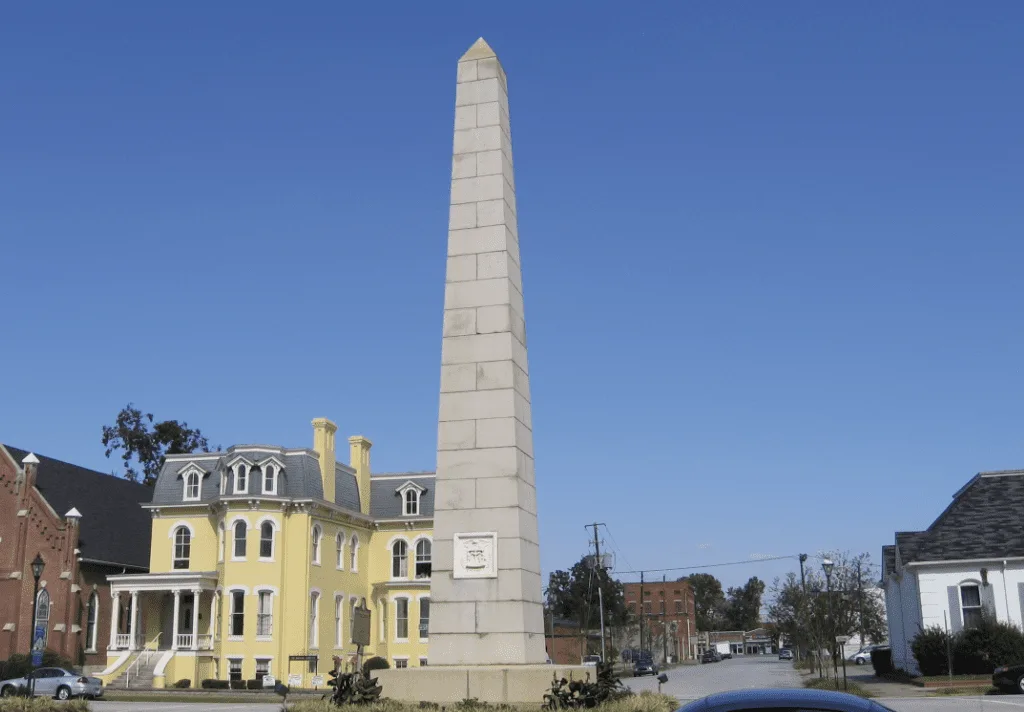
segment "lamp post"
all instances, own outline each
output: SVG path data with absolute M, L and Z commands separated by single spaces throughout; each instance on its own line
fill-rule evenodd
M 838 669 L 838 664 L 836 659 L 835 640 L 835 632 L 836 628 L 835 623 L 832 605 L 831 586 L 831 576 L 835 565 L 831 559 L 825 558 L 822 563 L 822 567 L 826 577 L 827 600 L 829 624 L 829 644 L 834 670 L 834 677 L 837 691 L 839 690 Z
M 30 639 L 30 662 L 29 685 L 29 696 L 34 698 L 35 679 L 34 672 L 38 664 L 35 652 L 38 597 L 39 582 L 45 565 L 45 562 L 38 552 L 31 564 L 31 568 L 34 580 L 32 614 L 32 619 Z

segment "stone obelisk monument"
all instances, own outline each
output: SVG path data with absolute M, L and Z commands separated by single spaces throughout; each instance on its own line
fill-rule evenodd
M 429 642 L 429 665 L 540 665 L 546 661 L 543 622 L 526 339 L 506 75 L 494 52 L 481 37 L 458 62 L 442 347 Z

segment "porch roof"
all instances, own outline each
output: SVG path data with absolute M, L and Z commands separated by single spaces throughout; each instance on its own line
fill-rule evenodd
M 116 575 L 107 577 L 112 592 L 176 591 L 213 590 L 217 588 L 218 577 L 216 572 L 206 572 L 176 571 L 175 572 Z

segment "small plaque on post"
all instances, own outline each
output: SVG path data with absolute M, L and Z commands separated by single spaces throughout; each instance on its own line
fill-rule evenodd
M 497 532 L 491 532 L 477 533 L 459 533 L 454 535 L 454 563 L 453 578 L 458 579 L 487 578 L 497 578 Z

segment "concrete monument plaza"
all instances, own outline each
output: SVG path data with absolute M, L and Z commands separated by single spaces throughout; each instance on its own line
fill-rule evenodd
M 429 667 L 381 671 L 379 678 L 387 698 L 444 702 L 473 698 L 493 702 L 540 702 L 555 673 L 581 677 L 594 668 L 547 666 L 544 636 L 529 380 L 506 73 L 494 52 L 481 37 L 458 61 L 442 347 L 429 638 Z

